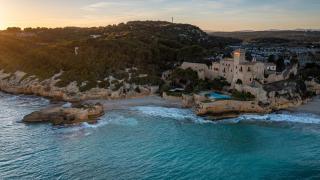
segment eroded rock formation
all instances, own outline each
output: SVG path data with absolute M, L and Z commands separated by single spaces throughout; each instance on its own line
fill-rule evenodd
M 65 107 L 59 107 L 49 108 L 39 111 L 34 112 L 24 117 L 22 121 L 26 123 L 41 123 L 46 122 L 51 123 L 54 125 L 63 125 L 78 124 L 84 122 L 92 123 L 96 123 L 98 118 L 104 114 L 104 109 L 102 105 L 100 104 L 94 104 L 96 105 L 88 104 L 82 104 L 76 106 L 63 108 Z
M 0 71 L 0 90 L 8 93 L 19 94 L 31 94 L 65 101 L 74 102 L 85 100 L 96 99 L 111 99 L 130 98 L 149 95 L 154 94 L 158 89 L 158 87 L 145 85 L 125 84 L 117 90 L 108 89 L 100 88 L 93 88 L 87 91 L 81 92 L 76 82 L 71 82 L 68 86 L 64 87 L 59 87 L 55 84 L 60 81 L 59 78 L 63 72 L 61 72 L 48 79 L 42 81 L 34 76 L 28 76 L 26 73 L 18 71 L 13 74 L 5 73 L 4 71 Z M 136 90 L 138 87 L 139 91 Z

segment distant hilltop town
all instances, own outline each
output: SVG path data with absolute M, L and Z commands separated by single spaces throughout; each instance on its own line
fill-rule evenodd
M 197 72 L 200 79 L 208 79 L 212 80 L 221 77 L 225 78 L 233 87 L 235 84 L 239 84 L 250 85 L 256 81 L 262 84 L 272 83 L 273 82 L 285 80 L 296 75 L 298 70 L 298 65 L 292 65 L 282 72 L 276 72 L 276 64 L 272 63 L 259 62 L 254 59 L 250 61 L 246 59 L 246 51 L 242 49 L 238 49 L 233 52 L 233 58 L 225 58 L 219 61 L 212 62 L 209 66 L 203 63 L 199 63 L 183 62 L 181 66 L 182 69 L 187 69 L 189 68 Z

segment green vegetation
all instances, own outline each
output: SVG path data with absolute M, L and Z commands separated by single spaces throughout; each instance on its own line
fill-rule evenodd
M 250 40 L 254 43 L 259 44 L 286 44 L 291 42 L 290 40 L 282 38 L 268 37 L 260 37 L 262 38 L 257 38 Z
M 280 31 L 262 31 L 242 32 L 243 31 L 235 32 L 215 32 L 209 33 L 212 35 L 222 37 L 235 38 L 240 39 L 246 41 L 258 42 L 263 43 L 272 43 L 270 44 L 279 43 L 288 43 L 293 41 L 298 42 L 306 43 L 319 42 L 320 40 L 320 32 L 318 31 L 302 31 L 304 30 L 298 31 L 292 31 L 288 30 L 288 31 L 283 30 L 285 31 L 278 30 Z
M 284 57 L 281 56 L 277 57 L 274 55 L 270 55 L 268 58 L 268 62 L 273 63 L 276 65 L 276 71 L 278 72 L 282 72 L 286 69 L 286 65 L 284 61 Z M 296 61 L 294 62 L 292 60 L 293 65 L 295 63 L 297 63 Z
M 174 92 L 168 91 L 165 93 L 169 96 L 181 97 L 183 93 L 184 92 Z
M 185 70 L 178 68 L 172 72 L 170 80 L 171 80 L 171 85 L 174 87 L 183 88 L 186 94 L 187 93 L 193 93 L 198 91 L 206 85 L 206 83 L 202 80 L 199 79 L 197 72 L 189 68 Z
M 316 82 L 320 83 L 320 66 L 316 64 L 307 64 L 305 68 L 300 70 L 299 73 L 299 78 L 302 80 L 310 80 L 314 79 Z
M 213 80 L 214 81 L 209 81 L 209 85 L 207 86 L 211 87 L 207 90 L 213 90 L 222 91 L 225 86 L 230 86 L 230 82 L 229 84 L 226 79 L 222 77 L 218 78 Z
M 166 85 L 162 86 L 162 91 L 164 91 L 168 92 L 168 90 L 175 88 L 180 88 L 184 89 L 184 93 L 198 93 L 201 91 L 212 90 L 216 90 L 221 91 L 225 86 L 229 86 L 230 84 L 224 78 L 220 78 L 212 80 L 205 80 L 199 79 L 197 72 L 189 68 L 184 70 L 179 68 L 176 68 L 172 73 L 170 77 L 170 86 Z
M 202 101 L 202 103 L 212 103 L 212 100 L 207 99 L 207 100 Z
M 18 70 L 26 72 L 29 75 L 35 75 L 41 79 L 46 79 L 63 70 L 64 72 L 58 85 L 65 86 L 74 81 L 78 82 L 78 85 L 84 82 L 88 82 L 86 86 L 80 88 L 86 90 L 97 86 L 107 87 L 111 84 L 103 84 L 100 85 L 96 82 L 103 81 L 107 77 L 111 75 L 119 79 L 124 79 L 129 81 L 127 72 L 124 70 L 127 68 L 137 67 L 140 74 L 148 74 L 148 77 L 140 78 L 134 75 L 131 81 L 138 84 L 161 84 L 160 77 L 163 71 L 173 68 L 175 64 L 178 64 L 185 60 L 198 61 L 214 52 L 213 49 L 218 51 L 225 47 L 231 41 L 230 38 L 213 37 L 208 35 L 197 27 L 185 24 L 175 24 L 167 22 L 151 21 L 135 21 L 112 26 L 93 28 L 79 28 L 73 27 L 49 29 L 47 28 L 27 28 L 23 30 L 19 28 L 9 28 L 5 31 L 0 31 L 0 68 L 10 72 L 14 72 Z M 92 38 L 91 35 L 101 35 L 96 38 Z M 74 53 L 77 46 L 78 54 Z
M 162 83 L 162 79 L 161 81 L 160 77 L 156 76 L 149 76 L 145 77 L 134 77 L 128 82 L 133 83 L 135 83 L 137 85 L 160 85 Z
M 236 84 L 241 85 L 243 84 L 242 80 L 238 79 L 236 82 Z
M 255 96 L 248 92 L 240 92 L 236 90 L 235 89 L 232 93 L 232 97 L 237 100 L 244 101 L 250 101 L 255 99 Z

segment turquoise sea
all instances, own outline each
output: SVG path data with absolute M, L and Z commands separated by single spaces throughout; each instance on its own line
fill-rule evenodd
M 192 114 L 191 110 L 153 106 L 141 106 L 107 112 L 96 125 L 83 124 L 79 126 L 65 128 L 59 127 L 53 127 L 49 124 L 26 125 L 20 121 L 23 116 L 33 111 L 47 106 L 50 102 L 42 98 L 26 96 L 16 96 L 4 94 L 0 94 L 0 179 L 142 179 L 241 179 L 320 179 L 320 116 L 305 113 L 285 112 L 261 116 L 255 115 L 244 115 L 238 118 L 214 123 L 198 117 Z

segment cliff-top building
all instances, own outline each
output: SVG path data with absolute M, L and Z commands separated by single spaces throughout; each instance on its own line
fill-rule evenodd
M 260 82 L 261 84 L 270 83 L 287 79 L 289 78 L 290 74 L 297 74 L 297 68 L 293 68 L 287 69 L 283 72 L 280 73 L 276 72 L 276 65 L 272 63 L 268 63 L 258 62 L 254 60 L 250 61 L 246 60 L 245 50 L 239 49 L 233 52 L 233 58 L 225 58 L 217 62 L 213 62 L 209 65 L 201 63 L 196 63 L 184 62 L 181 66 L 182 69 L 186 69 L 190 68 L 198 73 L 199 79 L 210 79 L 212 80 L 221 77 L 225 78 L 231 85 L 240 84 L 249 85 L 256 81 Z

